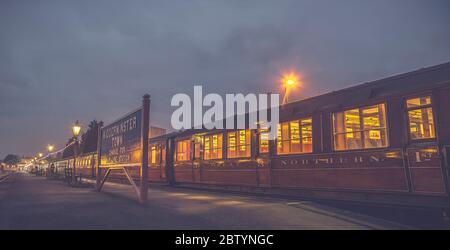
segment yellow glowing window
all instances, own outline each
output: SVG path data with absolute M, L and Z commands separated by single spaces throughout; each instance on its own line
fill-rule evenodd
M 380 131 L 376 130 L 370 130 L 369 133 L 369 138 L 372 139 L 377 140 L 381 140 L 381 135 Z
M 207 160 L 218 159 L 222 159 L 222 147 L 223 139 L 222 134 L 217 134 L 213 135 L 210 135 L 204 136 L 204 159 Z
M 204 140 L 204 159 L 209 159 L 210 155 L 210 147 L 211 149 L 210 141 L 210 137 L 205 137 Z
M 426 139 L 433 139 L 436 137 L 435 133 L 435 129 L 431 99 L 430 95 L 424 97 L 414 98 L 406 101 L 408 110 L 407 109 L 409 124 L 409 132 L 411 140 Z
M 234 132 L 230 132 L 229 134 L 228 132 L 228 151 L 227 151 L 229 159 L 230 158 L 235 158 L 236 156 L 236 134 Z
M 407 101 L 407 108 L 413 108 L 422 106 L 431 105 L 431 98 L 430 96 L 426 96 L 424 97 L 409 99 Z
M 176 154 L 176 160 L 179 161 L 186 161 L 190 160 L 191 146 L 190 140 L 188 139 L 188 140 L 177 141 Z
M 300 143 L 300 126 L 298 122 L 299 121 L 294 121 L 296 122 L 290 122 L 290 138 L 292 143 Z
M 194 159 L 201 159 L 201 155 L 203 143 L 203 137 L 201 136 L 194 136 Z
M 151 164 L 156 164 L 157 162 L 157 153 L 156 146 L 152 145 L 154 146 L 151 146 Z
M 297 120 L 281 123 L 278 128 L 277 137 L 277 154 L 281 155 L 286 154 L 292 154 L 307 153 L 312 152 L 312 118 Z
M 269 133 L 267 129 L 262 129 L 259 136 L 259 153 L 268 153 L 269 151 Z
M 227 157 L 230 158 L 243 158 L 250 157 L 251 155 L 251 134 L 250 130 L 240 130 L 238 131 L 229 132 L 228 134 L 227 149 Z
M 334 145 L 334 150 L 347 150 L 362 149 L 387 147 L 388 143 L 387 134 L 386 118 L 385 105 L 383 104 L 373 106 L 348 110 L 341 112 L 333 113 L 333 123 Z

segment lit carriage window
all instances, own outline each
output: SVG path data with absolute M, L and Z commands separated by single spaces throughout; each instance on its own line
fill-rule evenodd
M 386 147 L 388 142 L 387 137 L 386 120 L 385 105 L 383 104 L 373 106 L 348 110 L 341 112 L 333 113 L 334 145 L 335 150 L 344 150 L 365 149 Z
M 278 126 L 277 143 L 277 154 L 291 154 L 308 153 L 312 152 L 312 118 L 306 119 L 298 120 L 282 123 Z
M 251 153 L 251 134 L 250 130 L 238 130 L 240 131 L 236 131 L 230 132 L 228 133 L 227 150 L 228 158 L 241 158 L 250 157 Z
M 415 98 L 407 100 L 407 104 L 409 124 L 409 130 L 410 138 L 414 140 L 421 139 L 430 139 L 435 138 L 435 130 L 433 117 L 433 113 L 431 105 L 431 96 L 424 96 L 426 97 Z
M 190 160 L 190 140 L 183 140 L 177 142 L 176 155 L 176 160 L 179 161 L 185 161 Z
M 231 132 L 229 133 L 228 134 L 228 141 L 227 139 L 228 146 L 227 144 L 228 149 L 227 154 L 228 154 L 228 158 L 235 158 L 236 156 L 236 144 L 237 146 L 236 139 L 236 134 L 235 132 Z
M 157 162 L 157 150 L 155 145 L 152 145 L 151 148 L 151 164 L 156 164 Z
M 203 141 L 203 137 L 201 136 L 194 136 L 194 159 L 201 159 L 201 153 Z
M 210 135 L 204 136 L 204 159 L 207 160 L 218 159 L 222 159 L 222 148 L 223 138 L 222 134 L 217 134 L 213 135 Z
M 306 119 L 304 120 L 300 120 L 301 136 L 301 144 L 302 146 L 301 151 L 304 152 L 311 152 L 313 151 L 312 142 L 312 119 Z
M 259 135 L 259 152 L 260 154 L 264 153 L 268 153 L 269 151 L 269 133 L 268 129 L 261 129 L 261 131 Z

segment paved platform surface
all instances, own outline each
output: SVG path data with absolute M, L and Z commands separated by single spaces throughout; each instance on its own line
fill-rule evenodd
M 103 192 L 99 193 L 90 188 L 77 188 L 69 187 L 60 181 L 48 180 L 42 177 L 29 176 L 24 174 L 15 174 L 0 183 L 0 229 L 399 229 L 408 228 L 399 224 L 343 210 L 306 201 L 296 201 L 271 198 L 252 197 L 221 193 L 174 188 L 150 188 L 148 204 L 144 205 L 138 204 L 131 186 L 120 184 L 106 183 Z
M 0 172 L 0 181 L 4 178 L 8 176 L 8 173 L 4 172 Z

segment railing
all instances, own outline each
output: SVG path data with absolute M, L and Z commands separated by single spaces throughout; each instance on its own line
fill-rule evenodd
M 75 178 L 74 179 L 73 173 L 73 169 L 71 168 L 66 168 L 64 172 L 64 177 L 63 181 L 69 184 L 70 185 L 81 185 L 82 183 L 82 175 L 80 174 L 75 176 Z

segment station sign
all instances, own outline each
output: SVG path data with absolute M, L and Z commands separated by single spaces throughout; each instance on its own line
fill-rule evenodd
M 101 166 L 124 164 L 135 164 L 139 165 L 141 162 L 141 151 L 142 115 L 142 108 L 104 127 L 101 131 Z

